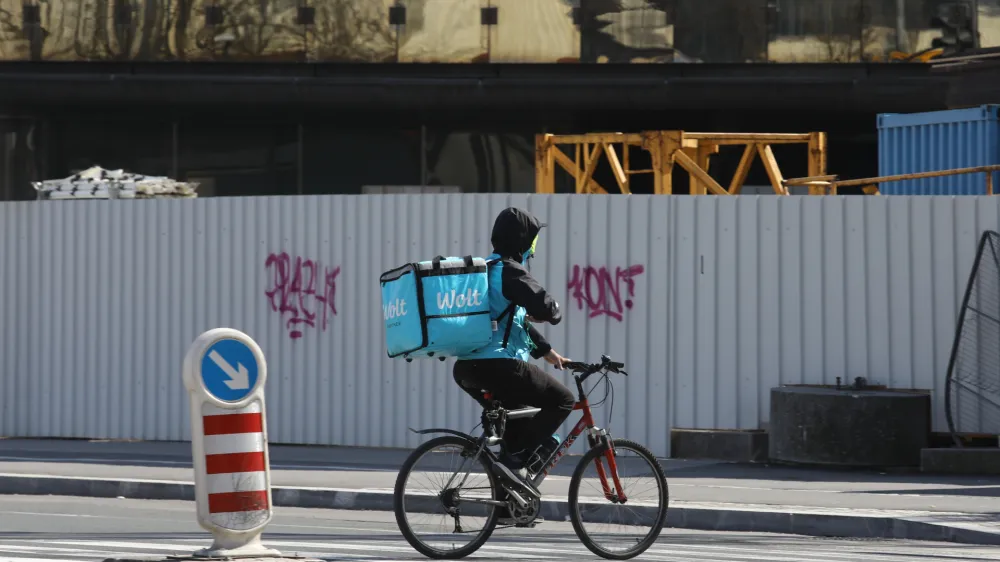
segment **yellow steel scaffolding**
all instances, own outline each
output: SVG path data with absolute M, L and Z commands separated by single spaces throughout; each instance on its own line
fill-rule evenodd
M 755 157 L 760 156 L 776 194 L 788 195 L 787 186 L 771 148 L 775 144 L 808 144 L 808 174 L 811 180 L 833 179 L 826 175 L 826 135 L 822 131 L 800 134 L 778 133 L 696 133 L 681 131 L 649 131 L 638 133 L 592 133 L 573 135 L 536 135 L 536 193 L 555 193 L 556 164 L 574 177 L 577 193 L 610 193 L 592 178 L 603 153 L 609 163 L 620 193 L 631 194 L 631 175 L 643 173 L 654 173 L 654 194 L 669 194 L 673 192 L 672 175 L 675 163 L 690 174 L 690 194 L 695 195 L 711 194 L 724 195 L 739 195 Z M 718 153 L 721 146 L 744 146 L 743 155 L 727 190 L 709 175 L 711 156 Z M 632 170 L 629 164 L 629 147 L 638 147 L 649 152 L 653 166 L 647 170 Z M 809 194 L 824 194 L 826 190 L 822 185 L 809 183 Z M 560 145 L 569 145 L 575 150 L 572 158 L 561 149 Z M 615 148 L 620 145 L 621 155 Z

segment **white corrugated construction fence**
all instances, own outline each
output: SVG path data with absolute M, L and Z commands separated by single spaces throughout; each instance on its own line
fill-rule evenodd
M 468 431 L 479 421 L 475 404 L 453 384 L 450 362 L 388 360 L 383 345 L 378 275 L 400 264 L 438 255 L 487 254 L 493 217 L 507 205 L 523 206 L 547 221 L 531 270 L 562 302 L 567 321 L 544 331 L 560 352 L 575 359 L 594 361 L 604 352 L 627 363 L 630 378 L 617 380 L 610 429 L 645 443 L 657 454 L 668 455 L 670 427 L 750 429 L 767 426 L 770 388 L 785 383 L 846 383 L 858 376 L 895 387 L 934 389 L 935 430 L 945 430 L 942 392 L 957 313 L 981 231 L 998 228 L 1000 197 L 862 197 L 510 195 L 436 195 L 263 197 L 174 200 L 3 203 L 2 286 L 4 291 L 1 435 L 188 440 L 188 413 L 180 371 L 187 345 L 203 330 L 223 326 L 244 330 L 258 341 L 268 359 L 269 430 L 271 442 L 412 447 L 418 440 L 406 427 L 446 426 Z M 607 424 L 610 399 L 597 412 Z

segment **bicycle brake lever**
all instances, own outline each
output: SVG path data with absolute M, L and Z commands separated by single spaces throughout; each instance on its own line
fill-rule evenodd
M 622 370 L 617 371 L 621 374 L 622 374 L 627 377 L 628 375 L 627 371 Z

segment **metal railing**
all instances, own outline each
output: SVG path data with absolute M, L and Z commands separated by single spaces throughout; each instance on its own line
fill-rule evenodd
M 846 180 L 839 180 L 836 175 L 817 176 L 787 179 L 783 181 L 786 187 L 801 186 L 808 186 L 810 190 L 815 189 L 823 190 L 824 194 L 838 195 L 838 188 L 862 186 L 865 193 L 872 195 L 880 195 L 877 185 L 883 183 L 977 173 L 985 173 L 985 195 L 994 195 L 993 178 L 993 172 L 1000 172 L 1000 165 L 981 166 L 924 172 L 920 172 Z

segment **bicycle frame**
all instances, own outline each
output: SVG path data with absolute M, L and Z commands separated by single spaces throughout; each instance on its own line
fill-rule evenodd
M 606 443 L 607 449 L 604 454 L 611 472 L 611 480 L 614 484 L 614 491 L 608 480 L 608 476 L 600 457 L 594 460 L 606 499 L 614 503 L 625 503 L 627 499 L 620 481 L 613 446 L 606 430 L 596 426 L 583 384 L 586 378 L 598 371 L 589 371 L 582 374 L 573 374 L 579 397 L 573 409 L 582 412 L 582 416 L 566 438 L 549 456 L 544 462 L 544 468 L 530 481 L 536 490 L 583 432 L 588 431 L 588 441 L 591 448 L 597 446 L 602 442 Z M 474 447 L 475 453 L 471 455 L 472 460 L 485 453 L 495 461 L 494 454 L 487 447 L 500 442 L 500 438 L 488 436 L 486 431 L 479 439 L 462 432 L 445 428 L 415 430 L 409 429 L 417 434 L 445 433 L 455 435 L 468 440 L 470 446 Z M 468 499 L 469 502 L 500 506 L 506 505 L 502 501 L 481 499 Z M 451 485 L 463 470 L 465 462 L 450 478 L 447 487 Z M 471 466 L 460 479 L 463 485 L 472 470 Z M 526 411 L 517 411 L 517 417 L 526 417 Z M 484 397 L 487 401 L 492 399 L 491 393 L 485 393 Z M 522 499 L 517 502 L 525 505 Z M 517 419 L 511 415 L 508 419 Z M 528 410 L 538 410 L 532 407 Z
M 578 438 L 586 432 L 589 445 L 581 461 L 577 462 L 570 485 L 568 517 L 577 535 L 591 552 L 608 559 L 628 559 L 642 553 L 654 543 L 666 520 L 667 508 L 666 480 L 662 468 L 648 450 L 630 440 L 618 441 L 624 448 L 635 449 L 642 459 L 652 464 L 662 506 L 658 510 L 651 531 L 624 554 L 610 551 L 596 542 L 596 538 L 583 527 L 583 506 L 599 498 L 579 493 L 579 473 L 592 462 L 596 466 L 606 500 L 621 507 L 627 500 L 618 471 L 615 442 L 610 431 L 596 425 L 588 395 L 596 386 L 585 391 L 584 384 L 589 377 L 596 374 L 604 378 L 609 392 L 595 405 L 600 406 L 609 397 L 613 401 L 610 373 L 628 376 L 623 363 L 613 361 L 605 353 L 599 363 L 564 361 L 563 366 L 573 374 L 578 395 L 572 408 L 581 415 L 564 440 L 542 462 L 534 453 L 528 461 L 528 471 L 539 470 L 528 480 L 519 474 L 525 472 L 507 461 L 510 450 L 505 437 L 508 420 L 527 420 L 539 414 L 542 408 L 519 404 L 515 394 L 511 399 L 513 410 L 504 405 L 505 395 L 496 400 L 489 390 L 482 389 L 482 433 L 478 436 L 449 429 L 410 430 L 418 434 L 445 433 L 451 437 L 439 437 L 421 445 L 407 459 L 399 473 L 393 494 L 394 510 L 397 522 L 407 541 L 420 552 L 431 558 L 458 558 L 467 556 L 484 545 L 497 525 L 530 528 L 538 524 L 543 497 L 538 487 L 568 452 Z M 417 461 L 425 455 L 442 447 L 453 447 L 460 450 L 461 462 L 441 491 L 416 495 L 430 500 L 415 507 L 417 512 L 438 513 L 444 508 L 444 516 L 454 518 L 454 533 L 479 533 L 472 542 L 455 550 L 449 555 L 416 537 L 406 515 L 408 493 L 404 488 Z M 460 518 L 468 513 L 478 517 L 480 508 L 463 513 L 462 503 L 485 505 L 500 509 L 487 510 L 489 524 L 480 531 L 463 529 Z M 476 464 L 486 470 L 490 482 L 469 487 L 468 496 L 464 486 Z M 431 467 L 432 472 L 441 472 L 439 467 Z
M 624 503 L 627 499 L 623 491 L 619 477 L 613 448 L 606 430 L 598 428 L 595 423 L 586 394 L 583 388 L 583 382 L 587 375 L 583 376 L 574 374 L 574 378 L 577 387 L 579 398 L 574 407 L 574 411 L 582 411 L 582 416 L 567 437 L 545 461 L 543 470 L 532 479 L 532 484 L 537 488 L 549 473 L 559 462 L 580 435 L 589 430 L 588 439 L 591 449 L 604 440 L 608 447 L 604 454 L 615 488 L 613 492 L 600 457 L 594 460 L 605 496 L 609 501 Z

